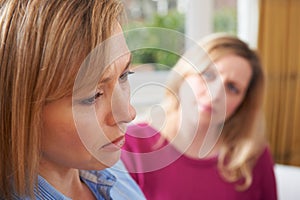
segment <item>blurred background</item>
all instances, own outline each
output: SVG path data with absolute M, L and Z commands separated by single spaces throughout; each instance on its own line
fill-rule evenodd
M 125 0 L 126 4 L 128 21 L 127 29 L 129 29 L 144 27 L 157 27 L 171 29 L 184 34 L 192 39 L 196 40 L 212 32 L 227 32 L 237 35 L 237 0 L 203 0 L 199 1 L 183 0 Z M 133 62 L 138 64 L 145 63 L 160 63 L 161 65 L 153 66 L 158 70 L 165 70 L 174 65 L 179 57 L 178 55 L 173 54 L 151 49 L 147 49 L 143 50 L 140 50 L 134 53 Z M 156 41 L 156 34 L 150 34 L 145 42 L 150 44 Z M 184 45 L 179 43 L 178 47 Z
M 299 76 L 300 68 L 300 0 L 124 0 L 127 14 L 126 30 L 143 27 L 158 27 L 171 29 L 184 34 L 193 40 L 197 40 L 204 36 L 214 32 L 225 32 L 236 35 L 258 51 L 265 69 L 267 81 L 267 91 L 264 105 L 268 137 L 275 162 L 288 165 L 300 166 L 300 80 Z M 153 105 L 162 98 L 162 87 L 159 83 L 163 84 L 166 71 L 172 67 L 178 59 L 179 55 L 155 49 L 143 49 L 133 52 L 133 65 L 139 66 L 138 71 L 143 71 L 144 76 L 132 76 L 137 78 L 132 81 L 134 87 L 147 81 L 156 80 L 157 84 L 151 88 L 144 84 L 144 93 L 135 88 L 136 93 L 134 102 L 139 109 L 137 114 L 142 114 L 146 105 Z M 157 42 L 155 35 L 149 34 L 144 42 L 149 44 Z M 178 48 L 184 48 L 185 44 L 174 41 L 174 45 L 178 45 Z

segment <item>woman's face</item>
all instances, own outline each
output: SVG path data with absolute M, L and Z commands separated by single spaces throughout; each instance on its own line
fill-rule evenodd
M 66 168 L 91 169 L 103 169 L 114 164 L 119 159 L 121 148 L 124 143 L 124 136 L 126 129 L 126 124 L 134 119 L 135 115 L 135 111 L 130 102 L 130 89 L 127 77 L 129 73 L 130 55 L 123 37 L 118 43 L 118 48 L 124 48 L 126 53 L 119 57 L 117 57 L 104 73 L 103 77 L 101 78 L 95 91 L 85 97 L 77 99 L 73 97 L 67 97 L 50 103 L 46 105 L 43 111 L 43 121 L 44 123 L 42 135 L 42 152 L 41 167 L 51 168 L 55 167 Z M 116 33 L 122 33 L 122 29 L 118 26 Z
M 228 55 L 216 61 L 214 67 L 209 68 L 201 74 L 195 74 L 187 76 L 180 89 L 181 104 L 185 110 L 196 110 L 195 107 L 198 108 L 197 111 L 198 119 L 200 123 L 209 123 L 218 124 L 223 122 L 232 115 L 242 102 L 248 87 L 252 74 L 251 66 L 247 60 L 237 55 Z

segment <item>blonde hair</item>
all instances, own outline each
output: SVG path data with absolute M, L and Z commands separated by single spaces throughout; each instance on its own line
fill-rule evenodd
M 226 34 L 213 34 L 198 43 L 207 53 L 206 57 L 202 52 L 191 51 L 189 57 L 201 57 L 201 61 L 207 67 L 209 64 L 208 59 L 214 62 L 218 59 L 227 55 L 237 55 L 242 57 L 248 61 L 252 69 L 252 76 L 247 91 L 243 100 L 235 112 L 224 123 L 223 129 L 220 138 L 222 142 L 218 159 L 218 166 L 220 174 L 229 182 L 243 181 L 237 185 L 237 190 L 243 190 L 248 188 L 252 182 L 252 169 L 258 157 L 262 152 L 266 144 L 263 133 L 263 127 L 261 107 L 263 99 L 264 83 L 264 77 L 262 67 L 258 55 L 248 47 L 248 45 L 236 37 Z M 192 73 L 201 73 L 201 70 L 198 70 L 185 59 L 181 58 L 174 67 L 167 82 L 167 88 L 163 105 L 165 106 L 166 116 L 166 124 L 162 131 L 163 136 L 167 136 L 172 132 L 177 131 L 178 127 L 173 127 L 177 120 L 179 120 L 178 111 L 180 104 L 178 97 L 179 89 L 185 77 Z M 200 66 L 204 69 L 206 67 Z
M 51 0 L 47 1 L 35 0 L 0 0 L 0 7 L 0 64 L 1 68 L 0 81 L 0 156 L 1 163 L 0 168 L 0 197 L 7 199 L 12 198 L 13 190 L 17 195 L 34 197 L 34 189 L 36 182 L 40 156 L 40 137 L 42 126 L 42 120 L 41 115 L 43 107 L 46 103 L 72 94 L 73 85 L 80 66 L 84 59 L 96 46 L 109 37 L 118 22 L 123 9 L 122 4 L 116 0 L 95 0 L 83 1 L 73 0 L 63 1 Z M 101 75 L 101 69 L 97 75 Z

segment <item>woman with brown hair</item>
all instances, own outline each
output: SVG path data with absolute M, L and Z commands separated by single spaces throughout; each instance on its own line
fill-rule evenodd
M 257 55 L 247 44 L 235 37 L 225 34 L 213 34 L 202 40 L 198 45 L 204 49 L 204 54 L 199 47 L 191 50 L 179 60 L 172 70 L 166 85 L 165 97 L 158 112 L 151 115 L 151 121 L 128 127 L 126 143 L 122 152 L 122 158 L 128 170 L 139 185 L 147 198 L 156 200 L 181 199 L 204 199 L 208 200 L 235 199 L 251 200 L 260 199 L 277 199 L 276 188 L 273 167 L 273 162 L 264 136 L 262 110 L 264 83 L 264 77 L 261 64 Z
M 45 1 L 37 0 L 0 0 L 0 7 L 0 78 L 0 184 L 0 199 L 129 199 L 144 198 L 130 177 L 120 171 L 113 171 L 105 169 L 116 163 L 119 159 L 127 123 L 135 118 L 135 111 L 129 102 L 130 92 L 128 81 L 130 58 L 130 53 L 127 47 L 119 21 L 123 8 L 121 3 L 116 0 L 91 0 L 87 1 L 73 0 L 64 1 L 50 0 Z M 125 184 L 119 182 L 118 177 L 126 178 Z

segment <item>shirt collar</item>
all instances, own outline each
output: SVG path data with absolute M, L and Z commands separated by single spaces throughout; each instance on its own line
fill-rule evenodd
M 80 175 L 81 179 L 85 182 L 94 194 L 95 195 L 97 199 L 111 199 L 110 191 L 114 184 L 115 184 L 117 180 L 115 176 L 113 175 L 107 170 L 96 171 L 80 170 Z M 59 200 L 71 200 L 71 199 L 65 196 L 57 190 L 50 184 L 42 176 L 38 176 L 38 189 L 35 189 L 35 194 L 37 198 L 37 199 L 54 200 L 52 199 Z

